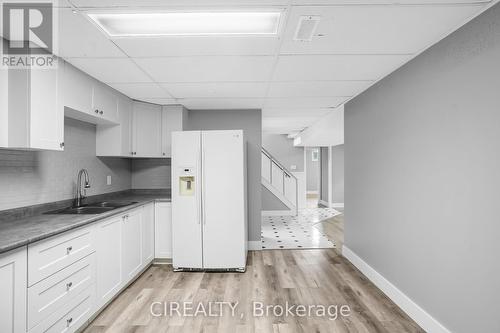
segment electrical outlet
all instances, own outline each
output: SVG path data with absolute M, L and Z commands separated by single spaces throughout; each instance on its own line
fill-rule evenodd
M 111 177 L 109 174 L 107 177 L 107 185 L 111 185 L 112 183 Z

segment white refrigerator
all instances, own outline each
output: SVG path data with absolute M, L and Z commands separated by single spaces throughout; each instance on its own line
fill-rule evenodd
M 172 250 L 173 270 L 228 270 L 245 271 L 247 252 L 246 146 L 243 130 L 222 130 L 220 131 L 185 131 L 172 133 Z

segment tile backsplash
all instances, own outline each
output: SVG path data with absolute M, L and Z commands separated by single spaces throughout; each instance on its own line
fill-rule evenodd
M 132 162 L 132 189 L 166 189 L 171 187 L 171 159 L 134 159 Z
M 96 158 L 96 129 L 94 125 L 65 117 L 65 152 L 37 151 L 25 151 L 0 149 L 0 210 L 8 209 L 68 199 L 75 197 L 77 174 L 80 169 L 86 168 L 90 176 L 91 188 L 86 191 L 90 195 L 126 190 L 131 188 L 131 163 L 129 159 L 115 158 Z M 106 185 L 106 179 L 107 175 L 111 176 L 112 184 Z

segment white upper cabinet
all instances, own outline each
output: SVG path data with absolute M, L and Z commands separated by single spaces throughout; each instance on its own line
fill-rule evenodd
M 92 78 L 83 72 L 66 62 L 64 62 L 64 66 L 61 61 L 60 65 L 64 67 L 64 91 L 63 89 L 64 97 L 64 106 L 80 112 L 85 113 L 90 115 L 92 111 L 92 92 L 93 94 Z
M 61 65 L 64 69 L 64 91 L 63 89 L 65 112 L 67 116 L 84 121 L 97 124 L 118 124 L 117 106 L 118 94 L 111 88 L 93 78 L 66 62 L 61 61 Z
M 110 88 L 96 81 L 93 86 L 92 105 L 92 109 L 96 117 L 115 123 L 117 123 L 118 119 L 117 112 L 117 96 L 112 92 Z
M 61 86 L 62 72 L 59 68 L 51 69 L 34 68 L 30 69 L 0 69 L 0 84 L 2 88 L 2 101 L 0 105 L 0 141 L 0 147 L 16 149 L 53 150 L 64 150 L 64 117 Z
M 187 110 L 181 105 L 167 105 L 162 107 L 162 156 L 169 158 L 171 157 L 171 135 L 173 131 L 183 131 L 183 124 L 186 116 Z
M 132 157 L 140 157 L 157 158 L 162 157 L 162 146 L 161 125 L 162 115 L 161 106 L 147 103 L 137 102 L 133 102 L 132 119 Z
M 132 100 L 125 96 L 119 95 L 117 102 L 117 111 L 118 117 L 117 121 L 120 125 L 98 125 L 96 132 L 96 156 L 111 156 L 132 157 L 131 139 L 131 127 L 132 105 Z

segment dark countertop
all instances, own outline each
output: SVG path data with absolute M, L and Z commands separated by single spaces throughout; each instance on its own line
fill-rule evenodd
M 107 200 L 112 201 L 112 200 L 121 201 L 133 201 L 137 203 L 100 214 L 84 215 L 47 215 L 40 214 L 20 219 L 8 221 L 0 221 L 0 254 L 52 236 L 114 216 L 122 213 L 126 211 L 143 205 L 150 202 L 161 201 L 170 202 L 170 194 L 144 194 L 138 193 L 134 194 L 119 195 L 115 199 L 112 197 Z

